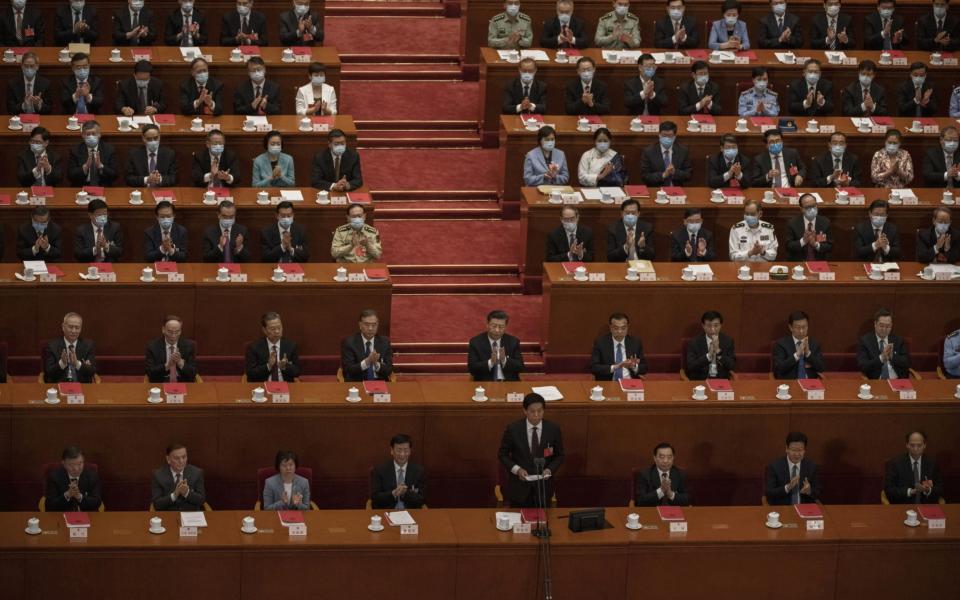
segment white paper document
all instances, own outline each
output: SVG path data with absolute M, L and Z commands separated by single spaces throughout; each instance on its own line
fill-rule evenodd
M 538 481 L 542 479 L 549 479 L 551 475 L 549 474 L 542 475 L 536 474 L 528 474 L 525 479 L 526 481 L 530 482 L 534 481 Z
M 399 511 L 387 512 L 386 515 L 391 526 L 410 525 L 415 524 L 415 521 L 408 511 Z
M 562 400 L 563 396 L 556 386 L 542 386 L 540 387 L 532 387 L 531 391 L 543 397 L 545 401 L 553 401 Z
M 47 274 L 48 270 L 45 261 L 23 261 L 23 265 L 24 269 L 31 269 L 34 274 L 38 275 L 43 274 Z
M 520 53 L 521 58 L 531 58 L 536 61 L 549 61 L 549 58 L 547 54 L 544 50 L 532 49 L 522 49 Z
M 895 188 L 890 190 L 890 192 L 899 196 L 902 200 L 908 198 L 915 198 L 916 196 L 915 192 L 911 188 L 897 189 Z
M 688 264 L 687 268 L 691 269 L 694 275 L 696 275 L 699 273 L 704 273 L 708 274 L 713 275 L 713 272 L 709 264 Z
M 186 527 L 206 527 L 207 525 L 204 512 L 200 511 L 195 511 L 193 512 L 181 512 L 180 514 L 181 526 Z
M 202 56 L 202 51 L 200 47 L 181 47 L 180 50 L 183 57 L 193 59 Z
M 880 270 L 884 272 L 895 272 L 900 270 L 898 263 L 894 262 L 885 262 L 883 263 L 875 263 L 871 265 L 871 267 L 878 266 Z
M 633 50 L 602 50 L 602 56 L 605 61 L 611 61 L 611 54 L 616 54 L 618 62 L 625 60 L 636 62 L 643 53 L 644 52 Z
M 304 199 L 303 194 L 301 190 L 280 190 L 280 194 L 282 199 L 286 201 L 303 201 Z
M 507 519 L 511 528 L 515 525 L 522 523 L 522 518 L 521 513 L 517 512 L 505 512 L 499 511 L 495 513 L 496 522 L 503 518 Z

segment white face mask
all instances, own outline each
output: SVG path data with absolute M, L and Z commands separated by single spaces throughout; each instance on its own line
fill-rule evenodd
M 315 75 L 311 76 L 311 81 L 312 85 L 319 87 L 325 83 L 325 75 Z

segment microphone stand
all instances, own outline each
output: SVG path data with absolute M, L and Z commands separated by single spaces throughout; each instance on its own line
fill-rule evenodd
M 532 533 L 539 540 L 538 547 L 540 558 L 540 564 L 543 570 L 544 600 L 552 600 L 552 585 L 550 531 L 547 516 L 548 500 L 546 496 L 546 488 L 543 474 L 545 467 L 545 458 L 539 457 L 534 459 L 534 464 L 539 478 L 536 483 L 537 499 L 540 507 L 544 514 L 543 522 L 538 517 L 536 526 Z

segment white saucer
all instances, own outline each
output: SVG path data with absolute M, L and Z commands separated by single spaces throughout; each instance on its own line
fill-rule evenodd
M 166 532 L 166 528 L 162 527 L 159 527 L 161 528 L 155 530 L 151 528 L 148 528 L 148 532 L 152 534 L 158 535 L 162 534 Z
M 589 126 L 585 128 L 582 128 L 578 126 L 576 129 L 579 132 L 589 132 L 590 130 Z
M 669 199 L 663 199 L 655 198 L 654 202 L 658 204 L 669 204 Z
M 706 395 L 704 395 L 699 397 L 694 395 L 691 399 L 699 401 L 705 400 L 709 397 Z
M 132 205 L 142 205 L 144 202 L 142 198 L 139 200 L 130 199 L 128 202 Z
M 152 283 L 158 280 L 157 279 L 156 277 L 150 279 L 146 279 L 142 276 L 141 275 L 140 280 L 141 282 L 148 283 Z
M 151 404 L 158 404 L 163 402 L 163 398 L 153 399 L 151 397 L 147 397 L 147 402 Z
M 251 396 L 251 401 L 254 403 L 264 403 L 268 400 L 267 399 L 265 395 L 260 399 L 257 399 Z
M 108 61 L 111 62 L 116 63 L 123 62 L 123 58 L 121 57 L 112 57 L 112 56 L 108 58 Z
M 717 204 L 721 204 L 725 202 L 725 198 L 715 198 L 711 197 L 710 200 L 713 203 Z
M 612 198 L 614 197 L 610 197 L 609 199 L 605 200 L 601 198 L 600 202 L 603 204 L 612 204 L 616 201 Z
M 243 58 L 242 56 L 237 58 L 231 56 L 229 60 L 231 62 L 236 63 L 243 62 Z
M 838 198 L 836 199 L 835 200 L 835 204 L 840 205 L 849 205 L 850 202 L 849 199 L 845 200 L 841 200 Z
M 268 205 L 271 203 L 270 202 L 269 198 L 265 200 L 262 200 L 258 198 L 255 202 L 259 205 Z
M 86 200 L 75 200 L 75 203 L 80 206 L 85 206 L 89 204 L 90 200 L 89 198 Z
M 29 199 L 21 200 L 18 198 L 13 202 L 17 205 L 28 205 L 29 203 Z
M 52 401 L 46 398 L 45 397 L 44 402 L 51 405 L 55 405 L 60 403 L 60 401 L 58 397 L 57 399 Z
M 642 529 L 642 525 L 638 523 L 639 524 L 633 525 L 633 526 L 628 523 L 624 525 L 627 529 L 634 530 L 638 530 Z
M 271 281 L 278 283 L 282 283 L 286 281 L 286 279 L 285 277 L 281 278 L 271 277 Z
M 858 394 L 857 397 L 862 400 L 869 400 L 873 399 L 874 396 L 872 394 L 868 395 L 864 395 Z
M 331 204 L 331 201 L 328 196 L 326 200 L 318 199 L 316 201 L 317 204 L 323 205 L 327 205 Z
M 586 276 L 582 277 L 574 276 L 574 279 L 577 281 L 588 281 L 590 277 Z
M 791 276 L 791 279 L 797 281 L 802 281 L 806 279 L 806 277 L 802 275 L 800 276 L 799 277 L 794 275 L 795 276 Z
M 379 527 L 374 527 L 373 525 L 369 525 L 368 524 L 367 529 L 374 532 L 379 532 L 384 530 L 385 528 L 386 527 L 381 524 Z
M 919 526 L 921 521 L 917 520 L 916 522 L 912 523 L 905 519 L 903 522 L 906 526 L 914 528 Z
M 912 133 L 923 133 L 923 129 L 921 128 L 919 129 L 907 128 L 907 132 L 908 131 Z
M 775 397 L 780 400 L 788 400 L 792 399 L 792 396 L 788 394 L 789 395 L 782 396 L 778 394 Z
M 334 275 L 333 280 L 339 283 L 343 283 L 348 281 L 348 279 L 346 278 L 340 278 Z
M 749 127 L 741 129 L 739 128 L 735 128 L 736 133 L 737 132 L 744 133 L 749 132 Z
M 203 132 L 204 130 L 204 128 L 203 127 L 197 128 L 191 126 L 189 130 L 192 132 Z
M 875 281 L 882 281 L 883 279 L 883 275 L 876 276 L 876 277 L 871 274 L 869 276 L 868 274 L 868 279 Z
M 308 128 L 301 127 L 297 127 L 300 132 L 312 132 L 313 130 L 312 126 Z
M 625 276 L 625 280 L 630 281 L 637 281 L 641 278 L 638 276 L 631 277 L 629 276 Z
M 79 124 L 75 126 L 67 125 L 66 128 L 67 130 L 76 131 L 81 129 L 81 127 Z
M 58 58 L 58 62 L 63 63 L 68 63 L 70 62 L 70 58 L 65 58 L 67 59 L 62 58 Z
M 118 127 L 118 131 L 121 132 L 125 133 L 133 131 L 134 129 L 131 127 L 126 128 Z
M 769 199 L 764 198 L 762 201 L 762 203 L 767 204 L 776 204 L 777 201 L 776 198 Z
M 42 529 L 34 530 L 30 530 L 29 528 L 25 528 L 24 531 L 29 535 L 38 535 L 42 533 Z
M 21 125 L 17 127 L 18 126 L 12 126 L 8 125 L 8 129 L 15 131 L 19 131 L 23 129 L 23 126 Z
M 223 283 L 226 283 L 231 281 L 229 277 L 228 275 L 228 277 L 224 279 L 220 279 L 219 277 L 215 277 L 215 281 Z
M 695 281 L 696 279 L 696 277 L 695 276 L 689 277 L 681 276 L 681 280 L 686 281 Z
M 888 203 L 892 205 L 900 205 L 904 202 L 903 201 L 902 199 L 898 199 L 894 200 L 895 199 L 890 199 L 889 198 Z
M 281 60 L 282 62 L 287 63 L 291 63 L 295 62 L 295 57 L 282 57 Z
M 241 532 L 248 534 L 253 534 L 257 532 L 259 530 L 255 527 L 251 528 L 252 529 L 247 529 L 242 526 L 241 527 Z
M 751 281 L 752 279 L 752 275 L 749 275 L 745 277 L 740 275 L 738 275 L 737 278 L 742 281 Z
M 77 274 L 82 278 L 80 279 L 82 279 L 90 281 L 95 281 L 100 279 L 99 275 L 94 276 L 90 276 L 86 274 L 82 273 Z
M 475 396 L 470 398 L 476 402 L 484 402 L 488 401 L 489 398 L 488 397 L 478 398 Z
M 357 403 L 361 401 L 362 397 L 350 398 L 349 396 L 345 398 L 347 402 L 353 403 Z
M 780 522 L 773 524 L 769 522 L 765 522 L 765 526 L 771 529 L 778 529 L 782 527 L 784 523 Z
M 16 62 L 16 58 L 10 58 L 4 57 L 3 60 L 4 63 L 14 63 Z
M 602 396 L 598 398 L 594 398 L 591 396 L 588 398 L 592 401 L 604 401 L 606 398 L 603 396 Z
M 548 199 L 548 203 L 553 204 L 562 204 L 563 201 L 562 198 L 557 199 L 549 198 Z
M 251 128 L 243 127 L 242 126 L 242 131 L 247 132 L 254 132 L 256 131 L 256 127 Z
M 636 126 L 635 127 L 632 123 L 629 130 L 632 132 L 642 132 L 642 125 Z
M 956 200 L 951 201 L 943 200 L 942 198 L 941 202 L 942 204 L 947 205 L 952 205 L 956 204 Z
M 29 278 L 24 277 L 22 274 L 18 273 L 14 273 L 15 277 L 20 280 L 26 282 L 32 282 L 37 280 L 35 279 L 37 279 L 35 275 L 33 277 Z
M 512 528 L 508 526 L 507 528 L 502 528 L 498 526 L 496 526 L 496 529 L 503 532 L 507 532 L 511 531 Z
M 804 132 L 814 134 L 819 133 L 819 128 L 815 129 L 812 129 L 808 128 L 804 130 L 806 131 Z

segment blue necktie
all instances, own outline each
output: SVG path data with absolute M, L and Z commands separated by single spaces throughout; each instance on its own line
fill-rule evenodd
M 801 503 L 800 496 L 800 491 L 801 485 L 798 481 L 798 484 L 793 488 L 791 496 L 791 503 L 796 505 Z M 791 479 L 798 476 L 799 472 L 799 468 L 797 465 L 793 465 L 792 468 Z
M 798 379 L 806 379 L 807 377 L 806 369 L 805 364 L 805 356 L 801 355 L 798 359 L 797 370 L 797 375 Z M 800 343 L 800 342 L 796 343 L 799 350 Z
M 671 164 L 670 155 L 670 151 L 666 149 L 663 153 L 663 157 L 664 167 L 665 171 Z M 664 185 L 671 186 L 673 185 L 672 180 L 672 176 L 664 180 Z
M 397 487 L 405 482 L 404 470 L 401 466 L 401 468 L 397 469 Z M 405 504 L 402 499 L 402 497 L 398 497 L 396 507 L 396 509 L 401 510 L 405 509 Z
M 623 353 L 623 348 L 621 344 L 615 342 L 615 356 L 614 360 L 617 365 L 624 360 Z M 613 381 L 619 381 L 622 377 L 622 367 L 615 369 L 613 377 Z
M 87 109 L 85 97 L 79 94 L 76 106 L 76 114 L 85 114 L 88 112 Z
M 891 35 L 883 39 L 883 50 L 892 50 L 892 43 L 893 31 L 891 26 Z M 883 19 L 881 24 L 883 29 L 886 25 L 890 21 L 891 20 L 887 19 Z
M 365 380 L 372 380 L 376 379 L 375 369 L 372 363 L 368 365 L 365 374 Z M 373 349 L 373 345 L 372 341 L 366 341 L 366 350 L 368 357 Z
M 880 379 L 886 380 L 890 379 L 889 364 L 888 362 L 884 361 L 881 368 Z M 884 340 L 880 340 L 879 345 L 879 349 L 882 355 L 886 344 Z

